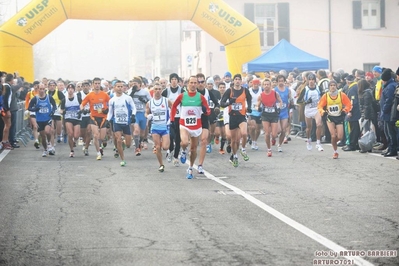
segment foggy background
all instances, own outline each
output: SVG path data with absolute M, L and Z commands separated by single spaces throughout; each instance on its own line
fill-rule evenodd
M 78 80 L 97 77 L 111 79 L 115 77 L 125 80 L 138 75 L 149 77 L 157 75 L 163 76 L 173 72 L 178 72 L 180 61 L 180 44 L 179 21 L 155 22 L 137 21 L 131 22 L 110 21 L 68 20 L 34 46 L 35 64 L 35 76 L 40 77 L 46 75 L 56 79 L 61 72 L 63 77 Z
M 179 73 L 180 65 L 180 21 L 120 21 L 74 20 L 69 19 L 62 24 L 33 46 L 34 50 L 34 61 L 35 79 L 47 78 L 56 79 L 60 78 L 72 80 L 92 79 L 96 77 L 111 79 L 115 77 L 126 80 L 138 75 L 147 77 L 166 76 L 173 72 Z M 0 0 L 0 25 L 8 20 L 30 2 L 29 0 Z

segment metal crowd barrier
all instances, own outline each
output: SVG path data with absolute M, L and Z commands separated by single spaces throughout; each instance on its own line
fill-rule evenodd
M 298 107 L 294 109 L 292 113 L 291 127 L 291 131 L 296 131 L 296 133 L 291 135 L 294 135 L 296 138 L 302 131 L 302 127 L 300 122 L 299 121 L 299 107 L 297 106 Z
M 32 134 L 32 130 L 29 126 L 29 114 L 26 118 L 25 115 L 25 101 L 20 101 L 22 102 L 18 102 L 18 107 L 16 123 L 16 139 L 26 147 L 29 141 Z

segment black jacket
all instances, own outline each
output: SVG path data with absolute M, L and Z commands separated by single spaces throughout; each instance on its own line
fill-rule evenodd
M 364 91 L 362 95 L 359 95 L 359 101 L 360 107 L 361 117 L 365 119 L 374 119 L 375 111 L 374 113 L 373 106 L 373 100 L 374 100 L 371 89 L 368 89 Z

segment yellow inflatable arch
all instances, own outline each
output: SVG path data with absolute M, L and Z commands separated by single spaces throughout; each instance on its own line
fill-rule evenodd
M 11 72 L 17 71 L 29 81 L 34 81 L 33 52 L 33 46 L 67 19 L 106 20 L 191 20 L 221 43 L 225 45 L 228 68 L 233 73 L 240 73 L 242 65 L 261 54 L 259 34 L 258 28 L 250 21 L 222 1 L 218 0 L 107 0 L 34 0 L 8 21 L 0 27 L 0 70 Z

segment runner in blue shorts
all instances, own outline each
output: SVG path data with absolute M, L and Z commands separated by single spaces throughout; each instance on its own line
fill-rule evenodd
M 115 96 L 109 101 L 109 111 L 107 117 L 107 122 L 112 120 L 113 124 L 113 128 L 117 150 L 121 159 L 120 166 L 126 166 L 123 148 L 123 141 L 122 136 L 124 137 L 125 145 L 129 148 L 131 145 L 132 140 L 131 133 L 131 123 L 134 123 L 135 120 L 136 108 L 132 98 L 127 95 L 123 93 L 123 86 L 124 86 L 122 81 L 116 80 L 114 87 Z
M 170 109 L 169 109 L 172 105 L 171 101 L 161 95 L 162 93 L 162 88 L 159 83 L 155 83 L 153 88 L 154 92 L 153 98 L 146 105 L 146 116 L 149 121 L 152 121 L 151 132 L 152 137 L 156 150 L 156 154 L 158 161 L 160 165 L 158 171 L 160 172 L 164 172 L 164 166 L 162 156 L 162 150 L 168 150 L 170 143 L 169 131 L 170 121 Z

